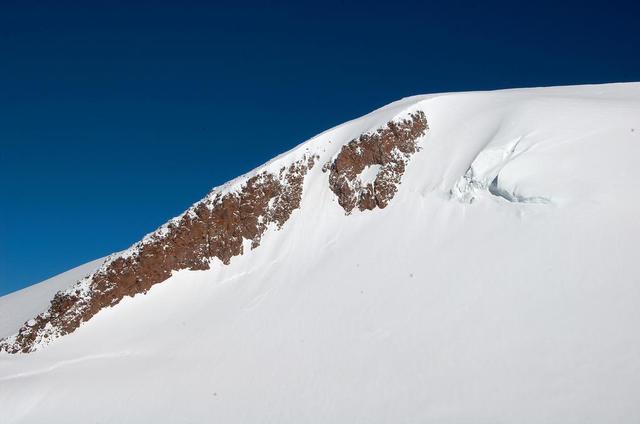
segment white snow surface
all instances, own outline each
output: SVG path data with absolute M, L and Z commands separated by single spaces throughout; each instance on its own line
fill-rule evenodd
M 381 165 L 369 165 L 357 176 L 363 187 L 364 186 L 374 183 L 376 178 L 382 167 Z
M 640 83 L 630 83 L 427 95 L 408 98 L 327 131 L 217 190 L 234 190 L 257 171 L 276 170 L 310 152 L 321 158 L 306 177 L 302 205 L 280 231 L 268 230 L 258 248 L 233 259 L 227 267 L 216 261 L 209 271 L 180 271 L 148 292 L 104 310 L 73 333 L 32 354 L 0 354 L 0 423 L 135 423 L 309 423 L 640 423 L 640 276 L 637 245 L 640 237 Z M 321 169 L 349 140 L 417 110 L 425 111 L 430 129 L 420 141 L 421 150 L 410 159 L 398 192 L 387 208 L 344 215 Z M 47 305 L 43 298 L 67 285 L 45 282 L 51 289 L 30 288 L 0 299 L 2 335 Z

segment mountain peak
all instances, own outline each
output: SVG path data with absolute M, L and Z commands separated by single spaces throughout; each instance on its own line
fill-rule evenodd
M 500 422 L 511 416 L 527 423 L 640 421 L 638 359 L 640 355 L 640 296 L 637 260 L 640 207 L 640 84 L 634 83 L 426 95 L 404 99 L 331 129 L 218 188 L 125 251 L 52 280 L 49 291 L 37 286 L 0 299 L 0 312 L 21 310 L 20 314 L 0 316 L 3 341 L 0 356 L 0 398 L 12 400 L 3 404 L 2 417 L 8 422 L 86 422 L 88 417 L 106 422 L 120 416 L 135 422 L 305 422 L 311 418 L 332 422 L 413 420 L 423 422 Z M 48 307 L 43 298 L 61 289 Z

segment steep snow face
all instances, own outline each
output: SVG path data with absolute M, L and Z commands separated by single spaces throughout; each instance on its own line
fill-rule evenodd
M 238 422 L 514 422 L 535 423 L 640 422 L 640 276 L 636 266 L 640 205 L 640 83 L 416 96 L 405 99 L 319 135 L 255 171 L 218 189 L 221 193 L 234 192 L 255 174 L 278 170 L 306 155 L 317 155 L 319 164 L 307 172 L 299 206 L 281 229 L 263 232 L 260 248 L 232 257 L 226 265 L 214 257 L 209 270 L 181 270 L 148 291 L 103 309 L 74 332 L 31 354 L 0 354 L 0 409 L 4 422 Z M 418 112 L 424 113 L 429 126 L 406 161 L 396 192 L 385 208 L 346 211 L 330 184 L 330 172 L 345 144 Z M 368 186 L 368 166 L 385 166 L 375 161 L 363 165 L 356 177 Z M 28 292 L 12 295 L 26 306 L 33 298 Z

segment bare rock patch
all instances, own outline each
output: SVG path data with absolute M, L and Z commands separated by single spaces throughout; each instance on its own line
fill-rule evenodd
M 407 164 L 411 156 L 419 150 L 417 143 L 418 139 L 424 135 L 428 129 L 428 123 L 424 112 L 418 111 L 413 113 L 406 119 L 395 121 L 391 121 L 385 126 L 372 133 L 366 133 L 344 145 L 334 161 L 327 165 L 326 169 L 330 170 L 329 180 L 330 188 L 338 198 L 338 202 L 348 215 L 356 208 L 362 211 L 377 208 L 385 208 L 396 193 Z
M 269 226 L 274 225 L 280 229 L 300 205 L 305 175 L 313 166 L 318 156 L 307 156 L 274 173 L 262 172 L 248 179 L 239 190 L 226 193 L 214 192 L 188 210 L 180 217 L 171 221 L 120 255 L 109 260 L 95 272 L 70 288 L 55 295 L 48 310 L 23 325 L 17 334 L 0 341 L 0 351 L 12 353 L 34 351 L 40 345 L 60 336 L 71 333 L 105 307 L 117 304 L 125 297 L 147 292 L 151 287 L 168 279 L 173 271 L 182 269 L 199 270 L 209 269 L 211 258 L 217 258 L 227 265 L 232 257 L 243 254 L 244 239 L 250 240 L 252 249 L 258 247 L 262 236 Z

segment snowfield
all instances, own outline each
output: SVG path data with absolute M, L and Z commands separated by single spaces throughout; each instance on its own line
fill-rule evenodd
M 439 94 L 407 98 L 325 132 L 224 187 L 228 191 L 263 169 L 277 169 L 309 152 L 321 158 L 306 176 L 301 206 L 281 230 L 271 229 L 264 234 L 260 247 L 233 258 L 228 266 L 216 261 L 209 271 L 180 270 L 148 292 L 103 310 L 76 331 L 31 354 L 0 354 L 0 423 L 266 423 L 640 423 L 640 167 L 640 83 L 600 85 Z M 320 166 L 335 157 L 346 142 L 417 110 L 425 112 L 430 129 L 420 141 L 421 150 L 410 158 L 398 192 L 387 208 L 344 214 Z M 25 321 L 46 309 L 51 296 L 91 272 L 104 261 L 99 260 L 32 287 L 0 298 L 0 338 L 14 333 Z M 366 169 L 361 177 L 372 181 L 377 169 Z

